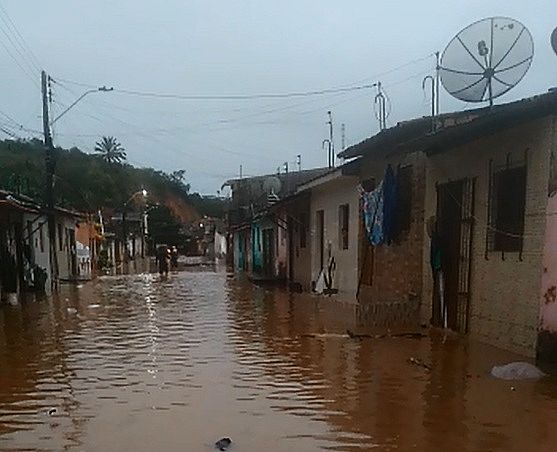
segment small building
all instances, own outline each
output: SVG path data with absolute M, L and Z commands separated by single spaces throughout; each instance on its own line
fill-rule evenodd
M 51 250 L 48 229 L 48 220 L 46 212 L 40 204 L 26 196 L 5 191 L 0 191 L 0 239 L 1 269 L 0 274 L 1 296 L 29 291 L 49 291 L 51 286 L 51 278 L 54 273 L 52 266 L 54 261 L 58 267 L 58 280 L 63 281 L 71 281 L 77 278 L 77 256 L 75 242 L 75 230 L 80 214 L 59 207 L 55 208 L 54 216 L 55 220 L 55 238 L 56 242 L 52 248 L 55 252 L 56 260 L 51 262 Z
M 287 225 L 277 217 L 277 212 L 272 207 L 282 199 L 287 198 L 295 193 L 299 185 L 331 170 L 327 168 L 313 169 L 277 174 L 230 180 L 225 182 L 224 186 L 230 186 L 232 190 L 232 197 L 227 214 L 227 221 L 230 234 L 232 238 L 233 260 L 235 270 L 246 272 L 251 279 L 270 281 L 287 281 Z
M 309 208 L 308 213 L 311 250 L 310 255 L 310 274 L 312 287 L 316 292 L 337 293 L 344 300 L 355 302 L 356 296 L 358 269 L 358 252 L 359 200 L 358 179 L 354 176 L 345 174 L 342 167 L 305 183 L 298 190 L 300 194 L 305 192 L 309 198 Z
M 425 219 L 435 219 L 443 254 L 441 262 L 444 290 L 441 298 L 429 265 L 424 265 L 424 307 L 430 312 L 435 325 L 444 326 L 506 349 L 545 360 L 557 361 L 557 320 L 554 315 L 556 299 L 552 294 L 557 284 L 557 269 L 552 251 L 555 233 L 552 222 L 556 178 L 555 159 L 557 152 L 557 91 L 496 107 L 468 123 L 445 129 L 416 141 L 416 146 L 427 155 Z
M 127 212 L 124 216 L 122 212 L 114 212 L 106 211 L 103 215 L 103 240 L 101 246 L 101 253 L 104 266 L 114 269 L 120 268 L 122 264 L 131 262 L 138 263 L 147 256 L 147 250 L 146 237 L 148 232 L 147 225 L 147 215 L 142 212 Z
M 359 175 L 363 192 L 372 192 L 386 176 L 386 168 L 391 167 L 398 179 L 398 214 L 407 219 L 400 224 L 399 235 L 390 243 L 382 243 L 367 250 L 368 240 L 361 234 L 359 302 L 373 306 L 372 312 L 377 316 L 377 303 L 400 304 L 397 316 L 408 316 L 413 298 L 418 309 L 421 323 L 451 329 L 505 349 L 546 360 L 557 360 L 557 311 L 554 293 L 557 285 L 557 261 L 554 256 L 554 204 L 556 136 L 557 91 L 494 107 L 442 115 L 431 130 L 431 117 L 399 124 L 343 152 L 341 157 L 358 158 L 346 164 L 346 172 Z

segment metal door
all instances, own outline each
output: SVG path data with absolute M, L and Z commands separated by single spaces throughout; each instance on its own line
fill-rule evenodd
M 470 299 L 470 280 L 472 264 L 472 245 L 474 218 L 474 201 L 475 179 L 462 179 L 457 181 L 445 183 L 437 186 L 437 226 L 441 246 L 442 294 L 436 289 L 434 296 L 433 313 L 434 324 L 438 326 L 445 326 L 456 331 L 464 333 L 468 331 L 468 323 Z

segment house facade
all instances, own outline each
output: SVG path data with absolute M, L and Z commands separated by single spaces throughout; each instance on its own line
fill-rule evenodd
M 427 158 L 425 218 L 435 218 L 444 247 L 443 270 L 444 300 L 440 300 L 431 267 L 424 264 L 424 314 L 431 313 L 434 325 L 444 326 L 506 349 L 545 360 L 557 360 L 557 326 L 552 315 L 555 301 L 550 294 L 557 283 L 553 253 L 554 225 L 552 217 L 554 175 L 553 164 L 557 147 L 555 132 L 557 97 L 554 93 L 503 106 L 467 125 L 448 130 L 426 139 L 423 148 Z
M 378 306 L 385 302 L 392 305 L 415 302 L 420 323 L 450 329 L 505 349 L 546 360 L 557 360 L 554 289 L 557 284 L 553 252 L 555 248 L 554 193 L 555 118 L 557 93 L 549 93 L 531 99 L 443 118 L 452 122 L 438 128 L 435 132 L 415 130 L 410 134 L 401 130 L 394 139 L 360 144 L 360 158 L 348 165 L 371 190 L 383 177 L 386 165 L 407 172 L 408 183 L 399 183 L 399 197 L 408 198 L 402 193 L 406 185 L 410 199 L 398 206 L 410 212 L 409 221 L 402 235 L 391 243 L 369 247 L 364 237 L 360 254 L 361 283 L 357 298 L 361 305 L 369 305 L 374 316 L 380 317 Z M 399 308 L 397 317 L 406 316 L 413 309 Z
M 14 299 L 23 292 L 30 291 L 44 292 L 50 290 L 53 271 L 50 254 L 51 250 L 47 222 L 47 216 L 40 204 L 28 197 L 0 190 L 0 252 L 1 256 L 0 297 Z M 75 240 L 76 225 L 80 217 L 77 213 L 56 207 L 55 212 L 55 226 L 56 242 L 54 247 L 59 281 L 66 281 L 75 280 L 78 273 Z
M 328 167 L 315 169 L 230 180 L 223 185 L 232 188 L 232 197 L 227 214 L 227 220 L 229 235 L 232 239 L 233 261 L 235 271 L 246 273 L 252 280 L 263 281 L 285 282 L 288 278 L 289 241 L 288 222 L 283 215 L 284 211 L 278 208 L 282 201 L 291 197 L 300 185 L 329 171 Z
M 295 191 L 279 199 L 272 206 L 257 210 L 249 202 L 244 208 L 249 214 L 235 231 L 236 266 L 249 272 L 271 266 L 275 276 L 285 277 L 292 288 L 329 294 L 358 304 L 358 309 L 371 323 L 389 328 L 425 325 L 449 329 L 502 348 L 546 361 L 557 361 L 557 103 L 557 91 L 489 108 L 445 114 L 435 118 L 421 118 L 401 123 L 343 151 L 339 156 L 347 160 L 340 168 L 320 174 L 298 185 Z

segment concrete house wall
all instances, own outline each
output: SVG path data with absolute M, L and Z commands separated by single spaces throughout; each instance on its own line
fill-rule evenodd
M 556 362 L 557 358 L 557 214 L 557 117 L 550 118 L 552 139 L 550 151 L 550 160 L 549 179 L 547 195 L 546 222 L 542 266 L 542 275 L 540 299 L 540 320 L 537 345 L 537 355 L 541 360 Z
M 47 221 L 46 216 L 33 213 L 25 213 L 23 217 L 23 224 L 25 228 L 25 234 L 28 238 L 28 242 L 31 247 L 33 256 L 34 263 L 43 269 L 47 271 L 48 277 L 46 287 L 50 289 L 50 272 L 49 245 Z
M 336 263 L 336 269 L 333 287 L 338 289 L 340 295 L 348 300 L 355 302 L 358 274 L 358 241 L 359 219 L 359 202 L 358 181 L 357 177 L 340 175 L 329 181 L 324 182 L 311 188 L 310 228 L 311 232 L 311 277 L 314 282 L 318 279 L 320 272 L 319 240 L 316 221 L 317 211 L 324 210 L 324 265 L 326 266 L 330 256 L 334 256 Z M 339 206 L 349 204 L 349 220 L 348 249 L 344 250 L 339 242 Z
M 468 329 L 471 336 L 500 347 L 530 356 L 535 354 L 540 304 L 542 257 L 544 246 L 550 154 L 552 143 L 552 123 L 548 118 L 524 124 L 430 156 L 427 163 L 425 218 L 436 215 L 436 184 L 467 178 L 475 178 L 474 219 L 472 241 L 469 318 Z M 489 161 L 496 165 L 504 164 L 508 155 L 511 161 L 523 159 L 525 151 L 527 156 L 527 174 L 523 250 L 522 254 L 496 251 L 486 251 L 486 237 L 488 225 Z M 423 279 L 424 293 L 422 307 L 422 319 L 427 322 L 431 317 L 432 307 L 433 280 L 429 264 L 429 240 L 425 241 L 423 249 Z
M 290 283 L 298 286 L 304 291 L 311 291 L 312 287 L 311 250 L 310 211 L 310 195 L 309 191 L 304 195 L 299 197 L 288 204 L 281 210 L 281 215 L 288 227 L 290 237 L 287 244 L 287 274 Z M 305 243 L 303 243 L 302 237 L 305 233 Z

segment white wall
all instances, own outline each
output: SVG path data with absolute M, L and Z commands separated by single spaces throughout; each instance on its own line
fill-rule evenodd
M 339 294 L 343 295 L 348 299 L 355 301 L 358 277 L 358 257 L 359 205 L 358 178 L 350 176 L 340 176 L 335 179 L 311 189 L 310 226 L 311 254 L 311 273 L 313 282 L 317 280 L 320 270 L 319 247 L 319 238 L 317 233 L 316 214 L 318 210 L 324 210 L 324 232 L 325 254 L 324 265 L 327 265 L 329 253 L 336 259 L 336 270 L 333 287 L 339 290 Z M 349 204 L 349 228 L 348 249 L 343 250 L 339 241 L 339 207 L 343 204 Z
M 34 262 L 40 267 L 47 271 L 48 279 L 45 287 L 50 288 L 50 267 L 49 250 L 48 229 L 46 216 L 28 213 L 23 216 L 25 236 L 29 236 L 29 242 L 31 246 Z M 43 245 L 42 250 L 40 244 L 40 237 L 42 233 L 42 241 Z M 27 227 L 29 221 L 31 224 L 31 230 L 29 231 Z

